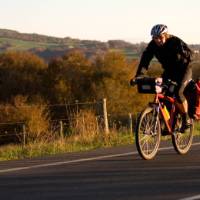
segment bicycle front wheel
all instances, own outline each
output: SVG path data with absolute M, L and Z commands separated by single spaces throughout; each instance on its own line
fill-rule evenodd
M 191 124 L 190 128 L 189 128 L 183 133 L 180 132 L 180 128 L 182 124 L 182 118 L 180 114 L 177 114 L 176 118 L 174 123 L 175 123 L 174 131 L 172 135 L 172 141 L 174 148 L 175 149 L 177 153 L 182 154 L 186 154 L 189 150 L 192 144 L 193 138 L 193 134 L 194 124 L 192 119 L 190 119 L 190 124 Z
M 161 134 L 160 121 L 158 115 L 158 114 L 155 108 L 149 106 L 142 112 L 141 113 L 137 122 L 135 136 L 136 146 L 138 151 L 140 155 L 143 159 L 148 160 L 153 159 L 156 154 L 158 150 L 160 143 Z

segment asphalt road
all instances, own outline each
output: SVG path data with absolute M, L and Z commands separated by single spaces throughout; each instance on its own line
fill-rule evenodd
M 134 145 L 123 147 L 119 147 L 108 149 L 101 149 L 93 151 L 80 153 L 73 153 L 34 159 L 29 159 L 14 161 L 0 162 L 0 200 L 36 200 L 40 199 L 57 200 L 61 199 L 70 200 L 129 200 L 145 200 L 174 200 L 184 200 L 200 199 L 200 139 L 197 139 L 191 149 L 189 153 L 183 156 L 177 155 L 170 144 L 167 148 L 165 145 L 161 145 L 161 149 L 154 160 L 145 161 L 140 158 L 135 149 Z

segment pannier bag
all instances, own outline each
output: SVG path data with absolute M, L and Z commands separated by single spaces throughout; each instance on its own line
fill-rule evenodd
M 197 92 L 196 97 L 195 112 L 195 114 L 194 115 L 197 120 L 200 120 L 200 78 L 199 78 L 196 83 L 196 94 Z
M 191 118 L 198 120 L 200 120 L 200 78 L 195 81 L 194 80 L 190 81 L 186 88 L 185 89 L 184 93 L 188 102 L 188 113 Z

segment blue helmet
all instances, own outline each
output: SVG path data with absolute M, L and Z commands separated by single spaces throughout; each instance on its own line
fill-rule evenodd
M 159 36 L 163 33 L 167 33 L 168 31 L 168 29 L 166 25 L 162 24 L 158 24 L 154 26 L 153 27 L 151 30 L 151 35 L 152 37 L 157 36 Z

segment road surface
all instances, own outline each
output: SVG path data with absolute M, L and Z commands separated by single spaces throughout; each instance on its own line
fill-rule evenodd
M 173 149 L 171 144 L 162 146 L 155 159 L 148 161 L 142 160 L 137 153 L 134 145 L 104 149 L 100 149 L 92 151 L 79 153 L 70 153 L 40 158 L 12 161 L 0 162 L 0 200 L 41 200 L 45 199 L 52 200 L 58 200 L 62 199 L 69 200 L 132 200 L 182 200 L 187 200 L 200 199 L 200 139 L 197 138 L 189 153 L 183 156 L 178 155 Z

